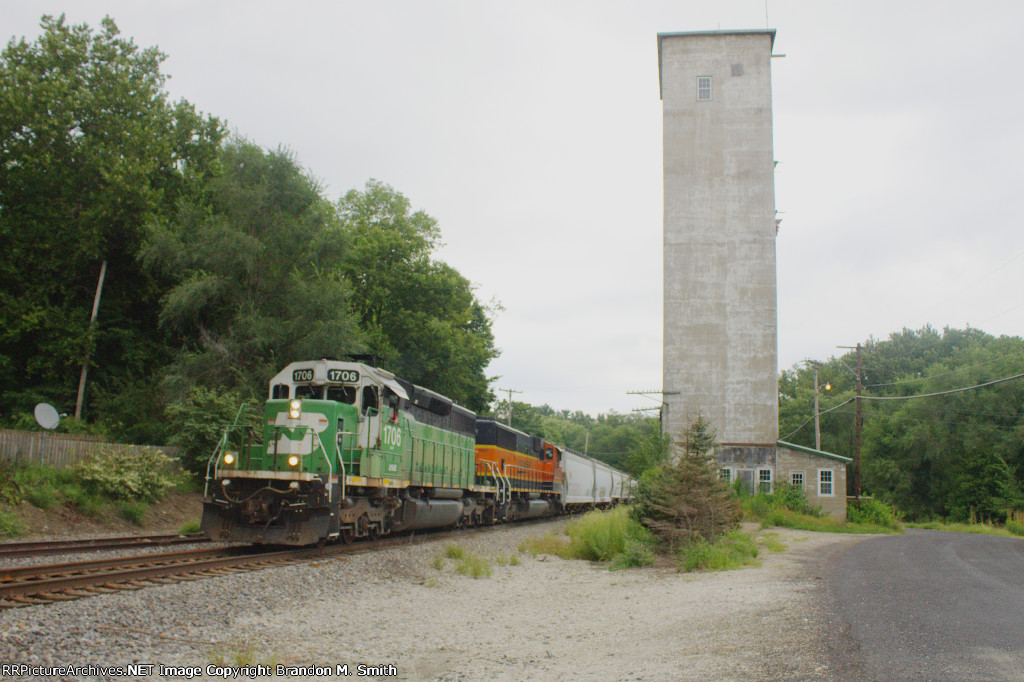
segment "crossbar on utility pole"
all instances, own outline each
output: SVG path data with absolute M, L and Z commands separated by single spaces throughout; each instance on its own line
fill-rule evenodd
M 508 404 L 507 425 L 511 428 L 512 410 L 513 412 L 512 401 L 512 393 L 522 393 L 522 391 L 510 389 L 497 389 L 498 391 L 505 392 L 509 393 Z

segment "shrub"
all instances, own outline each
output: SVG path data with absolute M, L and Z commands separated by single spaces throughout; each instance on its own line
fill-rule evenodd
M 206 474 L 207 464 L 222 436 L 225 428 L 233 424 L 253 425 L 257 422 L 255 404 L 244 403 L 239 394 L 231 392 L 221 393 L 215 390 L 195 386 L 185 398 L 168 406 L 166 411 L 168 419 L 175 433 L 170 443 L 182 447 L 182 463 L 188 471 L 201 476 Z
M 777 482 L 771 495 L 775 503 L 793 511 L 814 516 L 819 516 L 822 514 L 820 507 L 812 507 L 809 503 L 802 487 L 795 486 L 785 482 Z
M 1011 533 L 1018 536 L 1024 536 L 1024 511 L 1012 511 L 1008 513 L 1005 527 Z
M 652 534 L 645 528 L 637 523 L 637 527 L 646 537 L 627 537 L 625 542 L 623 551 L 612 557 L 611 564 L 611 570 L 619 570 L 629 568 L 650 566 L 655 563 L 655 554 L 654 550 L 655 542 Z
M 172 460 L 161 452 L 153 448 L 106 445 L 95 450 L 89 458 L 73 468 L 75 476 L 93 493 L 117 500 L 141 500 L 154 501 L 175 483 L 167 473 Z
M 849 523 L 871 524 L 891 528 L 898 528 L 898 523 L 892 508 L 880 500 L 861 498 L 859 508 L 856 503 L 847 504 L 847 519 Z
M 822 516 L 821 508 L 810 506 L 803 490 L 784 482 L 775 483 L 773 493 L 760 492 L 751 497 L 744 497 L 741 501 L 742 508 L 745 515 L 754 519 L 763 520 L 777 510 L 786 510 L 809 516 L 816 517 Z

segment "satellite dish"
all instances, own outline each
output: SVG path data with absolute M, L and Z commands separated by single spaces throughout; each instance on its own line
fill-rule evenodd
M 60 421 L 60 416 L 56 409 L 51 405 L 46 403 L 40 403 L 35 406 L 34 415 L 37 422 L 41 427 L 48 430 L 52 430 L 56 428 Z

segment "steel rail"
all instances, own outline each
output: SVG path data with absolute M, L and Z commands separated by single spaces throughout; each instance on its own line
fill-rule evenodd
M 226 572 L 256 570 L 308 560 L 329 558 L 333 556 L 361 554 L 379 550 L 454 537 L 470 532 L 489 532 L 508 527 L 503 525 L 494 525 L 397 535 L 351 545 L 337 544 L 284 549 L 241 546 L 112 558 L 89 561 L 0 569 L 0 610 L 84 598 L 114 591 L 139 589 L 157 584 L 219 576 Z M 525 523 L 552 521 L 551 517 L 538 517 Z
M 5 558 L 98 551 L 112 549 L 119 549 L 192 543 L 208 543 L 210 539 L 201 533 L 187 533 L 185 534 L 173 534 L 92 538 L 67 540 L 52 540 L 0 543 L 0 559 Z
M 36 574 L 24 573 L 11 581 L 0 584 L 0 608 L 30 605 L 34 603 L 81 598 L 91 594 L 76 591 L 91 588 L 98 593 L 115 589 L 146 587 L 145 581 L 161 578 L 188 579 L 197 573 L 201 575 L 206 571 L 238 567 L 263 567 L 301 559 L 319 552 L 316 548 L 301 550 L 282 550 L 257 553 L 232 553 L 209 556 L 211 550 L 202 550 L 192 553 L 140 556 L 94 562 L 77 562 L 70 564 L 41 567 L 26 567 L 26 571 L 36 568 Z

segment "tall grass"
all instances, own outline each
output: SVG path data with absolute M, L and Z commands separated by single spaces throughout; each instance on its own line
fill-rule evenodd
M 650 565 L 654 562 L 654 536 L 632 517 L 630 507 L 620 506 L 608 511 L 592 511 L 569 524 L 566 531 L 570 539 L 566 553 L 569 557 L 595 561 L 610 562 L 613 569 Z
M 680 549 L 677 561 L 678 569 L 685 572 L 700 571 L 712 571 L 733 570 L 749 566 L 757 566 L 761 564 L 755 559 L 759 554 L 759 550 L 753 538 L 749 534 L 734 529 L 713 543 L 708 543 L 701 535 Z

